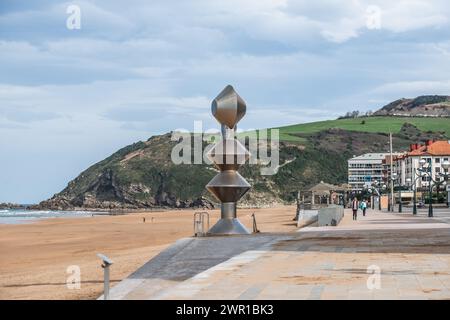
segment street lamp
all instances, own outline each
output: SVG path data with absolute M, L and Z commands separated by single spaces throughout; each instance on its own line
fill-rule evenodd
M 417 213 L 417 188 L 417 181 L 418 179 L 423 177 L 425 174 L 424 168 L 426 163 L 427 163 L 425 159 L 421 159 L 419 162 L 419 168 L 414 170 L 413 172 L 414 174 L 414 181 L 413 185 L 414 187 L 413 192 L 414 190 L 413 201 L 413 215 L 416 215 Z
M 433 213 L 432 196 L 432 188 L 433 188 L 432 184 L 433 182 L 437 183 L 436 182 L 432 177 L 431 167 L 428 162 L 424 159 L 423 158 L 420 162 L 422 163 L 423 171 L 425 176 L 429 176 L 429 186 L 428 184 L 429 198 L 428 217 L 433 217 Z
M 394 212 L 395 203 L 394 198 L 394 196 L 392 192 L 391 201 L 388 203 L 390 203 L 390 207 L 388 211 L 390 211 Z M 391 175 L 390 179 L 392 182 L 392 186 L 394 183 L 397 179 L 397 173 L 395 172 L 394 171 Z M 393 190 L 392 191 L 393 193 Z
M 381 188 L 380 183 L 376 180 L 374 180 L 371 185 L 372 189 L 377 193 L 378 199 L 378 208 L 381 212 Z M 374 209 L 374 201 L 372 201 L 372 209 Z
M 450 173 L 449 171 L 450 167 L 450 162 L 447 160 L 441 164 L 441 165 L 444 170 L 445 171 L 441 174 L 444 176 L 445 183 L 447 186 L 448 182 L 448 178 Z M 450 207 L 450 190 L 447 190 L 447 207 Z M 445 187 L 448 188 L 448 187 L 449 186 Z
M 405 182 L 406 180 L 407 190 L 410 191 L 412 187 L 411 183 L 412 185 L 412 179 L 410 178 L 406 178 Z
M 398 180 L 398 187 L 399 201 L 398 212 L 401 213 L 402 211 L 402 191 L 403 185 L 401 183 L 401 178 L 399 175 Z
M 397 181 L 398 191 L 399 203 L 398 208 L 398 212 L 401 213 L 402 211 L 402 204 L 401 185 L 401 177 L 394 172 L 392 175 L 392 179 L 393 181 Z M 394 207 L 393 210 L 394 212 Z
M 444 161 L 441 165 L 444 170 L 448 170 L 450 167 L 450 163 L 447 159 L 446 161 Z M 443 173 L 447 176 L 450 174 L 447 172 L 445 173 Z

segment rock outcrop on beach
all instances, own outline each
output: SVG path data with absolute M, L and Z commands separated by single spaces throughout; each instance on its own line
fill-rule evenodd
M 398 116 L 419 117 L 417 116 L 426 117 L 450 117 L 450 96 L 434 95 L 428 95 L 426 96 L 420 96 L 414 99 L 407 99 L 403 98 L 390 103 L 374 113 L 375 116 Z
M 216 202 L 205 189 L 206 185 L 218 171 L 210 164 L 187 164 L 175 165 L 171 159 L 172 149 L 177 142 L 171 140 L 171 133 L 152 137 L 144 142 L 138 142 L 121 149 L 107 158 L 90 167 L 69 183 L 67 187 L 59 193 L 31 208 L 35 209 L 66 210 L 82 209 L 87 210 L 123 210 L 154 208 L 213 208 Z M 277 174 L 267 176 L 261 175 L 261 165 L 244 165 L 239 171 L 253 187 L 239 202 L 240 207 L 265 207 L 294 201 L 297 192 L 321 181 L 334 184 L 346 183 L 347 177 L 347 160 L 354 155 L 369 152 L 386 152 L 388 147 L 388 134 L 331 128 L 311 133 L 292 133 L 290 137 L 299 138 L 298 141 L 281 141 L 279 151 L 279 165 Z M 406 121 L 398 133 L 394 134 L 394 150 L 407 150 L 410 144 L 433 139 L 448 139 L 444 132 L 422 131 Z
M 21 209 L 25 208 L 25 206 L 20 204 L 12 203 L 0 203 L 0 208 L 1 210 L 14 209 Z

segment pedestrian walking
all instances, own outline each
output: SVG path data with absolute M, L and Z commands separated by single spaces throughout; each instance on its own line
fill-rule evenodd
M 355 196 L 355 198 L 353 198 L 351 208 L 352 206 L 353 216 L 353 220 L 357 220 L 357 213 L 359 206 L 358 200 Z
M 367 204 L 365 200 L 362 200 L 360 204 L 360 207 L 363 213 L 363 216 L 365 216 L 367 207 Z

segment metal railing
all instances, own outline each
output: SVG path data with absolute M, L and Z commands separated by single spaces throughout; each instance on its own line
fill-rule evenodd
M 209 213 L 205 212 L 198 212 L 194 213 L 194 236 L 198 237 L 202 237 L 206 236 L 209 229 L 210 222 Z

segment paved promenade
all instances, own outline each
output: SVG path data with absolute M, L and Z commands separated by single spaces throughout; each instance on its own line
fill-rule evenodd
M 197 239 L 184 239 L 170 252 L 157 261 L 152 261 L 112 289 L 112 298 L 121 299 L 450 299 L 450 226 L 449 222 L 450 212 L 442 210 L 431 220 L 421 211 L 417 217 L 409 213 L 391 214 L 369 210 L 366 217 L 359 216 L 358 221 L 352 221 L 350 212 L 346 212 L 344 219 L 338 227 L 312 227 L 304 228 L 295 233 L 258 235 L 250 237 L 240 237 Z

